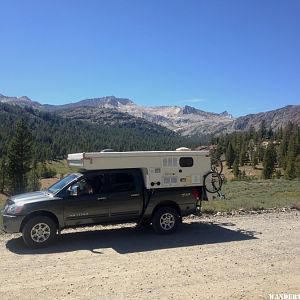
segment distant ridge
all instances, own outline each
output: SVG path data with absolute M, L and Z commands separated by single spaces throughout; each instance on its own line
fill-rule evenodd
M 15 97 L 6 96 L 2 94 L 0 94 L 0 102 L 9 104 L 13 105 L 17 105 L 22 107 L 29 106 L 36 109 L 41 109 L 42 107 L 43 106 L 39 103 L 35 101 L 33 101 L 28 97 L 27 96 Z
M 128 98 L 120 98 L 113 96 L 85 99 L 77 102 L 60 105 L 51 105 L 47 104 L 43 105 L 38 102 L 31 100 L 28 96 L 16 97 L 5 96 L 0 93 L 0 102 L 23 107 L 31 107 L 39 110 L 55 112 L 64 117 L 76 119 L 84 119 L 94 123 L 96 121 L 108 125 L 132 126 L 130 124 L 136 124 L 141 123 L 138 119 L 143 119 L 150 123 L 159 125 L 180 134 L 184 136 L 204 136 L 228 132 L 247 130 L 253 125 L 257 130 L 263 120 L 267 128 L 275 129 L 285 125 L 289 122 L 300 124 L 300 105 L 291 105 L 271 111 L 248 115 L 236 118 L 226 111 L 219 113 L 207 112 L 191 106 L 154 106 L 150 107 L 146 106 L 138 105 Z
M 43 106 L 49 109 L 56 110 L 72 108 L 79 107 L 107 107 L 111 108 L 114 107 L 118 107 L 121 105 L 125 105 L 133 103 L 130 99 L 122 98 L 118 98 L 114 96 L 107 96 L 103 97 L 97 98 L 86 99 L 76 102 L 63 105 L 45 105 Z
M 259 129 L 260 124 L 264 121 L 267 128 L 275 129 L 280 127 L 284 127 L 288 122 L 292 122 L 300 125 L 300 105 L 287 105 L 285 107 L 267 112 L 263 112 L 255 114 L 251 114 L 237 118 L 232 124 L 229 130 L 231 131 L 242 130 L 248 130 L 252 125 L 255 129 Z

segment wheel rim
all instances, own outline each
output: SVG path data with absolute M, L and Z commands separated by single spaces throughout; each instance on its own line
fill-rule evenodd
M 44 223 L 37 223 L 36 226 L 35 224 L 31 230 L 31 237 L 34 242 L 38 243 L 42 243 L 49 239 L 51 232 L 51 230 L 48 224 Z
M 160 218 L 160 224 L 161 228 L 165 230 L 169 230 L 173 228 L 175 224 L 175 218 L 173 214 L 169 213 L 164 213 Z

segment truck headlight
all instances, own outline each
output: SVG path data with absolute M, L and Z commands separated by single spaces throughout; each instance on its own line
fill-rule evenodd
M 24 205 L 22 204 L 14 204 L 9 206 L 8 206 L 6 210 L 6 213 L 9 214 L 16 215 L 14 214 L 19 214 L 22 210 Z

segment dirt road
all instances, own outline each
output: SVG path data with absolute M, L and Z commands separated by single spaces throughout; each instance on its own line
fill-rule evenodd
M 0 299 L 269 299 L 268 293 L 300 293 L 300 212 L 293 211 L 289 213 L 268 214 L 227 217 L 196 218 L 186 220 L 177 233 L 170 236 L 159 236 L 154 234 L 151 229 L 138 230 L 129 225 L 102 227 L 96 227 L 92 229 L 69 230 L 60 236 L 54 245 L 45 250 L 30 250 L 25 248 L 19 235 L 0 235 L 0 283 Z

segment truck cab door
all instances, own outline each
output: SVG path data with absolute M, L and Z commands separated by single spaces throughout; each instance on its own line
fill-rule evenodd
M 106 200 L 107 196 L 103 191 L 101 184 L 102 178 L 104 178 L 104 174 L 98 174 L 95 176 L 86 178 L 82 178 L 77 182 L 68 188 L 68 194 L 64 200 L 64 218 L 65 226 L 71 226 L 89 224 L 95 224 L 107 221 L 109 217 L 109 208 L 108 204 Z
M 140 173 L 128 170 L 118 170 L 114 171 L 110 171 L 107 175 L 108 175 L 108 194 L 109 212 L 110 220 L 120 220 L 124 221 L 137 219 L 140 215 L 142 211 L 143 205 L 143 185 L 140 180 L 141 178 Z

